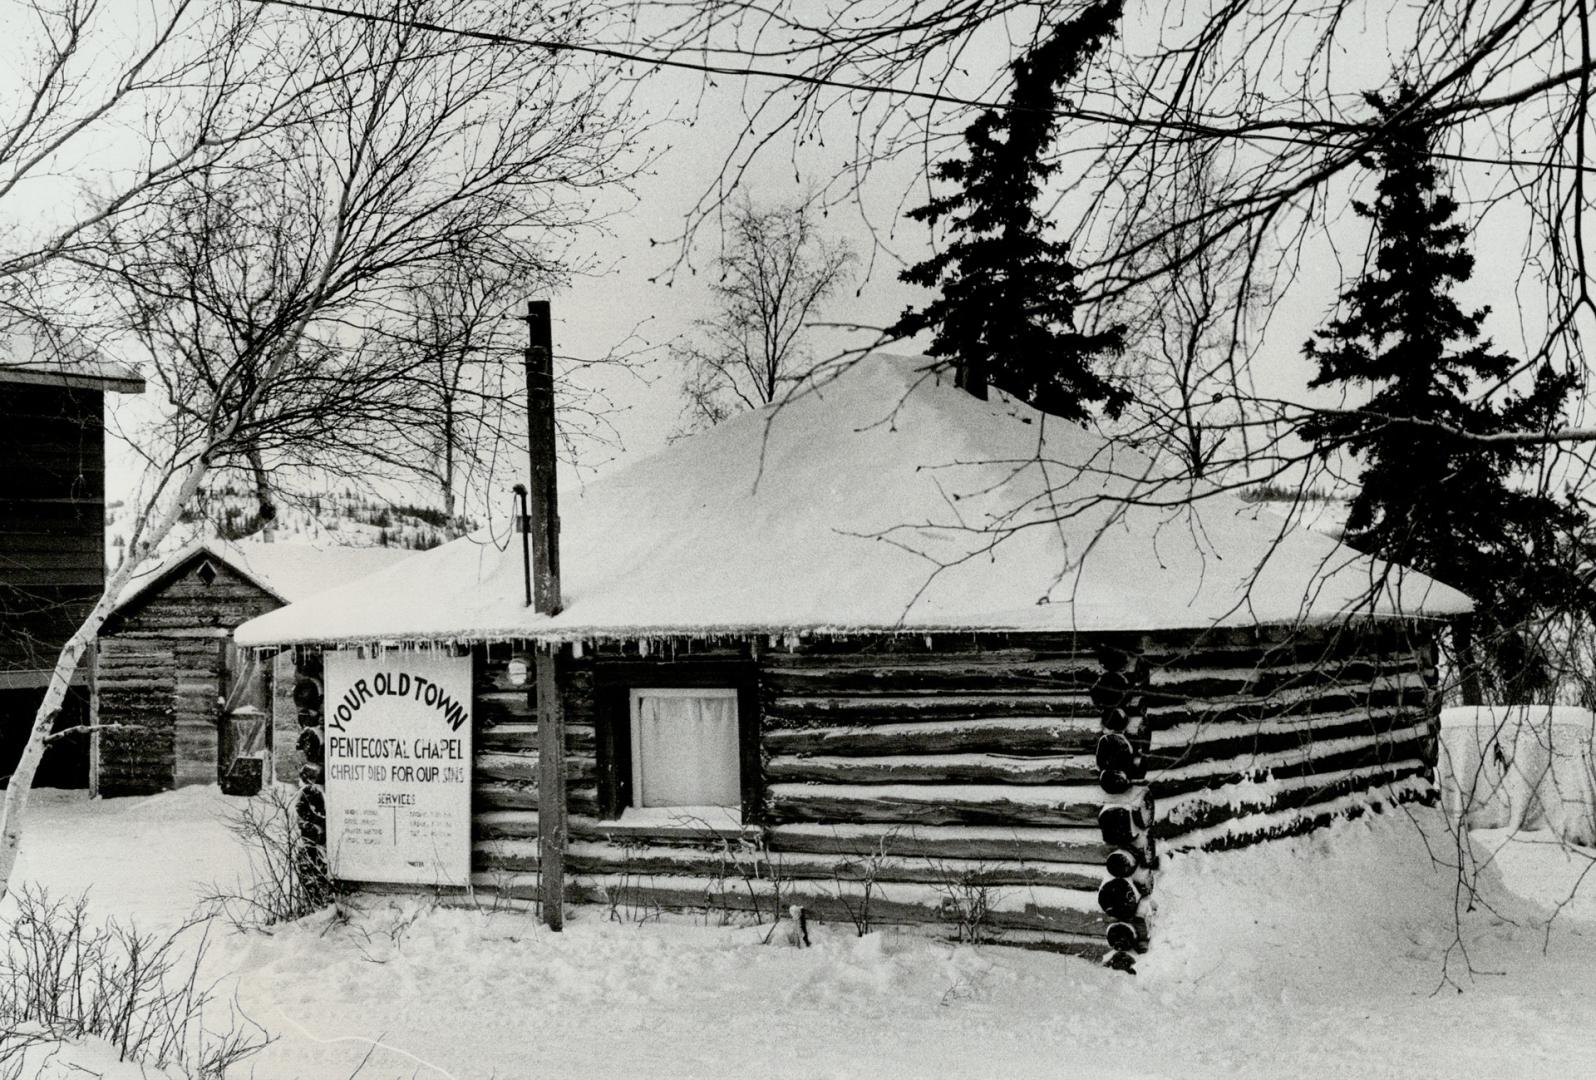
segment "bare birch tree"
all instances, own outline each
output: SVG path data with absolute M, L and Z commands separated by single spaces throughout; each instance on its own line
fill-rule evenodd
M 685 351 L 686 431 L 711 426 L 736 412 L 769 404 L 792 383 L 807 374 L 812 359 L 803 335 L 826 301 L 845 285 L 855 257 L 849 245 L 822 236 L 813 204 L 802 202 L 759 208 L 746 196 L 728 208 L 721 252 L 716 262 L 718 278 L 710 287 L 717 308 L 712 315 L 695 321 L 698 337 Z
M 1248 401 L 1255 396 L 1251 365 L 1267 315 L 1271 284 L 1256 277 L 1244 291 L 1237 286 L 1246 269 L 1247 251 L 1234 245 L 1214 245 L 1208 233 L 1211 224 L 1197 212 L 1225 185 L 1221 167 L 1211 156 L 1198 156 L 1189 161 L 1184 182 L 1169 192 L 1170 200 L 1159 219 L 1187 222 L 1183 229 L 1163 231 L 1148 257 L 1172 268 L 1159 288 L 1135 295 L 1122 306 L 1121 320 L 1132 330 L 1121 375 L 1133 389 L 1126 433 L 1131 441 L 1157 455 L 1169 455 L 1192 480 L 1211 480 L 1232 468 L 1248 469 L 1253 441 L 1246 422 Z
M 456 261 L 429 274 L 407 289 L 401 299 L 404 309 L 387 345 L 396 353 L 410 358 L 407 395 L 422 411 L 431 413 L 434 422 L 399 431 L 422 456 L 424 470 L 441 495 L 445 515 L 453 522 L 459 511 L 462 488 L 469 483 L 470 459 L 475 448 L 500 441 L 518 407 L 518 364 L 526 333 L 513 320 L 513 311 L 535 283 L 491 271 L 481 272 Z
M 77 286 L 112 301 L 124 342 L 139 349 L 170 410 L 148 445 L 152 470 L 129 540 L 132 555 L 113 573 L 89 616 L 63 648 L 0 811 L 0 896 L 7 886 L 19 850 L 31 782 L 72 673 L 140 558 L 169 532 L 212 470 L 232 467 L 258 452 L 270 468 L 356 468 L 393 462 L 404 451 L 393 430 L 412 418 L 384 407 L 402 404 L 371 336 L 395 308 L 394 297 L 424 268 L 458 258 L 509 271 L 538 267 L 545 285 L 564 271 L 559 243 L 590 223 L 589 200 L 596 188 L 625 178 L 632 139 L 621 102 L 610 99 L 600 74 L 568 58 L 493 47 L 403 26 L 293 15 L 262 23 L 254 67 L 261 81 L 297 98 L 295 114 L 230 155 L 225 167 L 191 171 L 131 212 L 100 221 L 92 242 L 69 252 Z M 166 105 L 177 115 L 193 104 L 177 97 Z
M 273 82 L 264 78 L 260 62 L 268 53 L 291 54 L 297 45 L 260 6 L 237 0 L 155 0 L 137 7 L 98 0 L 2 0 L 7 35 L 0 58 L 0 310 L 19 317 L 30 314 L 21 286 L 55 259 L 81 248 L 95 230 L 140 206 L 159 191 L 225 159 L 233 149 L 293 121 L 314 81 Z

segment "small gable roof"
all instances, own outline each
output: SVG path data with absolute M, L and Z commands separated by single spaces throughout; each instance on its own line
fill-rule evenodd
M 413 550 L 380 547 L 367 548 L 209 539 L 198 539 L 163 557 L 150 560 L 136 570 L 119 596 L 113 612 L 121 611 L 159 589 L 204 556 L 235 571 L 286 605 L 363 577 L 418 554 Z
M 240 644 L 446 640 L 556 639 L 875 630 L 1121 631 L 1314 622 L 1354 616 L 1441 616 L 1470 610 L 1468 598 L 1424 575 L 1372 559 L 1228 494 L 1209 492 L 1192 502 L 1187 488 L 1163 480 L 1149 459 L 1097 434 L 1006 399 L 981 402 L 929 373 L 925 359 L 875 356 L 783 404 L 740 416 L 561 497 L 563 611 L 549 618 L 526 608 L 520 539 L 478 534 L 419 555 L 409 562 L 250 621 L 236 632 Z

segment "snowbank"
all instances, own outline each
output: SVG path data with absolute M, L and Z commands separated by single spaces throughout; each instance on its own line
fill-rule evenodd
M 1165 859 L 1157 879 L 1158 914 L 1152 947 L 1138 971 L 1154 981 L 1196 979 L 1239 985 L 1267 980 L 1287 985 L 1363 978 L 1362 972 L 1385 966 L 1391 959 L 1443 941 L 1451 925 L 1456 879 L 1455 840 L 1435 811 L 1416 805 L 1338 822 L 1305 835 L 1231 851 L 1174 853 Z
M 1573 883 L 1591 855 L 1516 841 L 1482 857 L 1486 898 L 1454 928 L 1455 877 L 1444 864 L 1456 851 L 1438 811 L 1417 807 L 1335 825 L 1305 837 L 1237 851 L 1170 855 L 1158 879 L 1155 941 L 1133 978 L 1069 958 L 1014 949 L 955 945 L 908 932 L 855 937 L 850 927 L 815 926 L 811 950 L 762 945 L 763 930 L 687 921 L 610 922 L 602 908 L 580 908 L 557 936 L 521 910 L 440 908 L 424 898 L 367 897 L 348 922 L 323 913 L 270 935 L 218 937 L 211 974 L 237 978 L 239 1007 L 280 1036 L 242 1075 L 346 1080 L 369 1052 L 360 1080 L 545 1076 L 691 1078 L 1063 1077 L 1124 1078 L 1338 1077 L 1401 1080 L 1462 1076 L 1569 1077 L 1595 1061 L 1596 902 L 1565 910 L 1544 952 L 1546 897 L 1523 897 L 1525 881 Z M 184 915 L 192 904 L 197 865 L 228 874 L 239 859 L 211 812 L 230 800 L 190 789 L 167 796 L 102 803 L 45 792 L 25 844 L 25 877 L 61 889 L 94 877 L 100 909 Z
M 1470 829 L 1505 828 L 1511 831 L 1548 829 L 1563 842 L 1596 846 L 1596 712 L 1566 705 L 1451 707 L 1443 710 L 1438 780 L 1443 802 L 1453 820 L 1462 820 Z

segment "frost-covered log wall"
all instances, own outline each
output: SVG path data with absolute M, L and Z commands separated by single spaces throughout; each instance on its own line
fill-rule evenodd
M 1143 899 L 1151 886 L 1147 786 L 1133 781 L 1118 730 L 1122 689 L 1105 665 L 1106 654 L 1074 637 L 912 636 L 791 641 L 673 642 L 601 646 L 560 664 L 568 725 L 571 896 L 636 911 L 659 907 L 781 910 L 797 903 L 824 917 L 862 923 L 927 922 L 957 933 L 1083 953 L 1127 966 L 1146 940 Z M 626 737 L 623 712 L 602 702 L 630 686 L 682 680 L 731 684 L 746 670 L 758 673 L 757 800 L 741 833 L 697 827 L 636 827 L 623 820 L 608 777 L 613 740 Z M 497 656 L 479 665 L 476 803 L 478 882 L 531 891 L 536 864 L 536 724 L 526 690 L 506 687 Z
M 885 895 L 913 892 L 923 900 L 922 921 L 951 921 L 965 932 L 972 915 L 985 920 L 988 934 L 1105 957 L 1110 933 L 1128 953 L 1117 961 L 1125 967 L 1146 933 L 1137 909 L 1152 880 L 1135 834 L 1104 836 L 1116 821 L 1146 819 L 1147 790 L 1104 758 L 1105 693 L 1116 694 L 1102 652 L 1077 636 L 936 635 L 814 641 L 770 650 L 761 660 L 768 844 L 775 856 L 849 860 L 856 869 L 843 876 L 872 874 Z M 1116 850 L 1139 881 L 1120 880 L 1106 869 Z
M 1356 629 L 1133 635 L 889 635 L 825 638 L 610 643 L 562 653 L 558 667 L 567 725 L 568 896 L 636 919 L 664 909 L 777 914 L 798 903 L 817 916 L 856 924 L 921 923 L 955 934 L 1084 954 L 1129 970 L 1144 947 L 1158 846 L 1230 846 L 1293 833 L 1370 806 L 1426 796 L 1435 754 L 1434 666 L 1428 631 L 1410 624 Z M 759 714 L 745 771 L 744 826 L 627 820 L 621 741 L 629 737 L 626 701 L 630 688 L 674 685 L 753 687 L 741 703 Z M 532 645 L 476 647 L 473 884 L 530 899 L 538 894 L 537 732 L 532 687 L 510 680 L 511 657 L 526 659 Z
M 1439 721 L 1433 626 L 1389 621 L 1312 630 L 1236 631 L 1209 634 L 1196 641 L 1180 634 L 1145 638 L 1137 665 L 1145 671 L 1146 766 L 1157 809 L 1153 833 L 1168 847 L 1223 848 L 1304 832 L 1335 819 L 1412 800 L 1432 798 Z

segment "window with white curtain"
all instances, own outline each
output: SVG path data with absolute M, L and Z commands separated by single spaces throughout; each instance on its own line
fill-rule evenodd
M 632 807 L 642 809 L 670 807 L 675 814 L 690 814 L 708 808 L 739 808 L 741 803 L 737 690 L 729 688 L 646 688 L 631 690 Z

